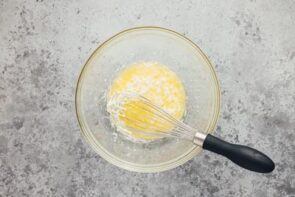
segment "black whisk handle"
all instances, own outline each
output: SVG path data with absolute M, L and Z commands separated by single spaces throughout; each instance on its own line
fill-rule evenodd
M 263 153 L 257 150 L 250 147 L 244 146 L 242 145 L 232 144 L 222 140 L 212 135 L 208 134 L 204 141 L 203 145 L 203 149 L 209 150 L 210 151 L 224 156 L 231 160 L 231 161 L 244 168 L 255 172 L 266 173 L 272 172 L 274 170 L 275 166 L 274 162 L 266 155 Z

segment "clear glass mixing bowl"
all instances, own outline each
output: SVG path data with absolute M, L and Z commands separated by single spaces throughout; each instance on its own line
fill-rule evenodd
M 106 111 L 106 95 L 113 80 L 121 70 L 130 65 L 137 62 L 158 62 L 167 66 L 176 73 L 183 83 L 187 97 L 187 103 L 186 114 L 184 118 L 184 122 L 204 132 L 212 132 L 215 128 L 219 113 L 220 105 L 220 92 L 217 78 L 214 70 L 208 59 L 197 45 L 190 40 L 176 32 L 167 29 L 156 27 L 139 27 L 123 31 L 115 35 L 99 46 L 93 53 L 87 61 L 82 70 L 77 84 L 76 93 L 76 112 L 82 133 L 94 150 L 102 157 L 111 163 L 122 168 L 133 171 L 144 172 L 156 172 L 170 169 L 178 166 L 189 160 L 200 152 L 201 148 L 196 146 L 191 142 L 178 139 L 162 139 L 147 143 L 135 143 L 118 134 L 110 124 L 108 113 Z

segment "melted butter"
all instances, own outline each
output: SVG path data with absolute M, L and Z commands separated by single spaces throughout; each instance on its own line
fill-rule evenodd
M 131 65 L 121 72 L 113 82 L 110 88 L 108 98 L 110 98 L 114 95 L 126 92 L 134 92 L 147 98 L 155 104 L 160 107 L 178 120 L 182 119 L 185 112 L 186 98 L 184 87 L 177 75 L 166 66 L 158 63 L 146 62 L 148 63 L 140 63 Z M 173 129 L 173 125 L 167 121 L 158 118 L 154 112 L 146 111 L 146 104 L 135 100 L 131 100 L 126 102 L 125 101 L 123 114 L 111 114 L 111 116 L 117 116 L 121 123 L 127 127 L 147 132 L 150 131 L 157 132 L 155 131 L 167 132 Z M 141 133 L 129 131 L 129 134 L 134 138 L 148 140 L 154 139 L 155 137 L 148 136 Z

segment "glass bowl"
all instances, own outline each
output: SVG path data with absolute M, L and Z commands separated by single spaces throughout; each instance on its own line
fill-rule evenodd
M 76 111 L 82 134 L 94 150 L 102 157 L 111 163 L 124 169 L 140 172 L 157 172 L 167 170 L 179 166 L 194 157 L 200 152 L 201 148 L 196 146 L 191 142 L 178 139 L 166 138 L 147 143 L 137 143 L 129 140 L 117 133 L 110 123 L 109 116 L 106 110 L 106 96 L 113 80 L 125 67 L 137 62 L 157 62 L 167 66 L 178 75 L 184 85 L 187 97 L 186 106 L 186 114 L 183 120 L 189 125 L 207 133 L 212 132 L 215 128 L 219 113 L 220 105 L 220 93 L 218 81 L 214 70 L 208 59 L 198 46 L 187 38 L 174 31 L 158 27 L 138 27 L 123 31 L 113 36 L 98 47 L 89 58 L 81 71 L 76 88 Z

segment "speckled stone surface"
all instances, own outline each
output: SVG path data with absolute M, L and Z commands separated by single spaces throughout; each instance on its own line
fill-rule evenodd
M 51 1 L 0 0 L 0 188 L 0 196 L 148 196 L 245 196 L 249 197 L 288 196 L 295 196 L 295 11 L 295 4 L 294 0 L 278 1 L 183 1 L 179 0 L 167 1 L 123 1 L 119 0 Z M 275 171 L 269 175 L 257 174 L 241 169 L 225 159 L 204 151 L 194 159 L 175 169 L 161 173 L 149 174 L 134 173 L 120 169 L 108 163 L 95 153 L 81 136 L 75 115 L 74 100 L 75 85 L 80 71 L 86 59 L 96 47 L 113 34 L 124 29 L 143 25 L 154 25 L 173 29 L 192 39 L 204 50 L 214 64 L 219 78 L 222 92 L 222 106 L 216 134 L 229 141 L 251 145 L 271 156 L 277 165 Z

